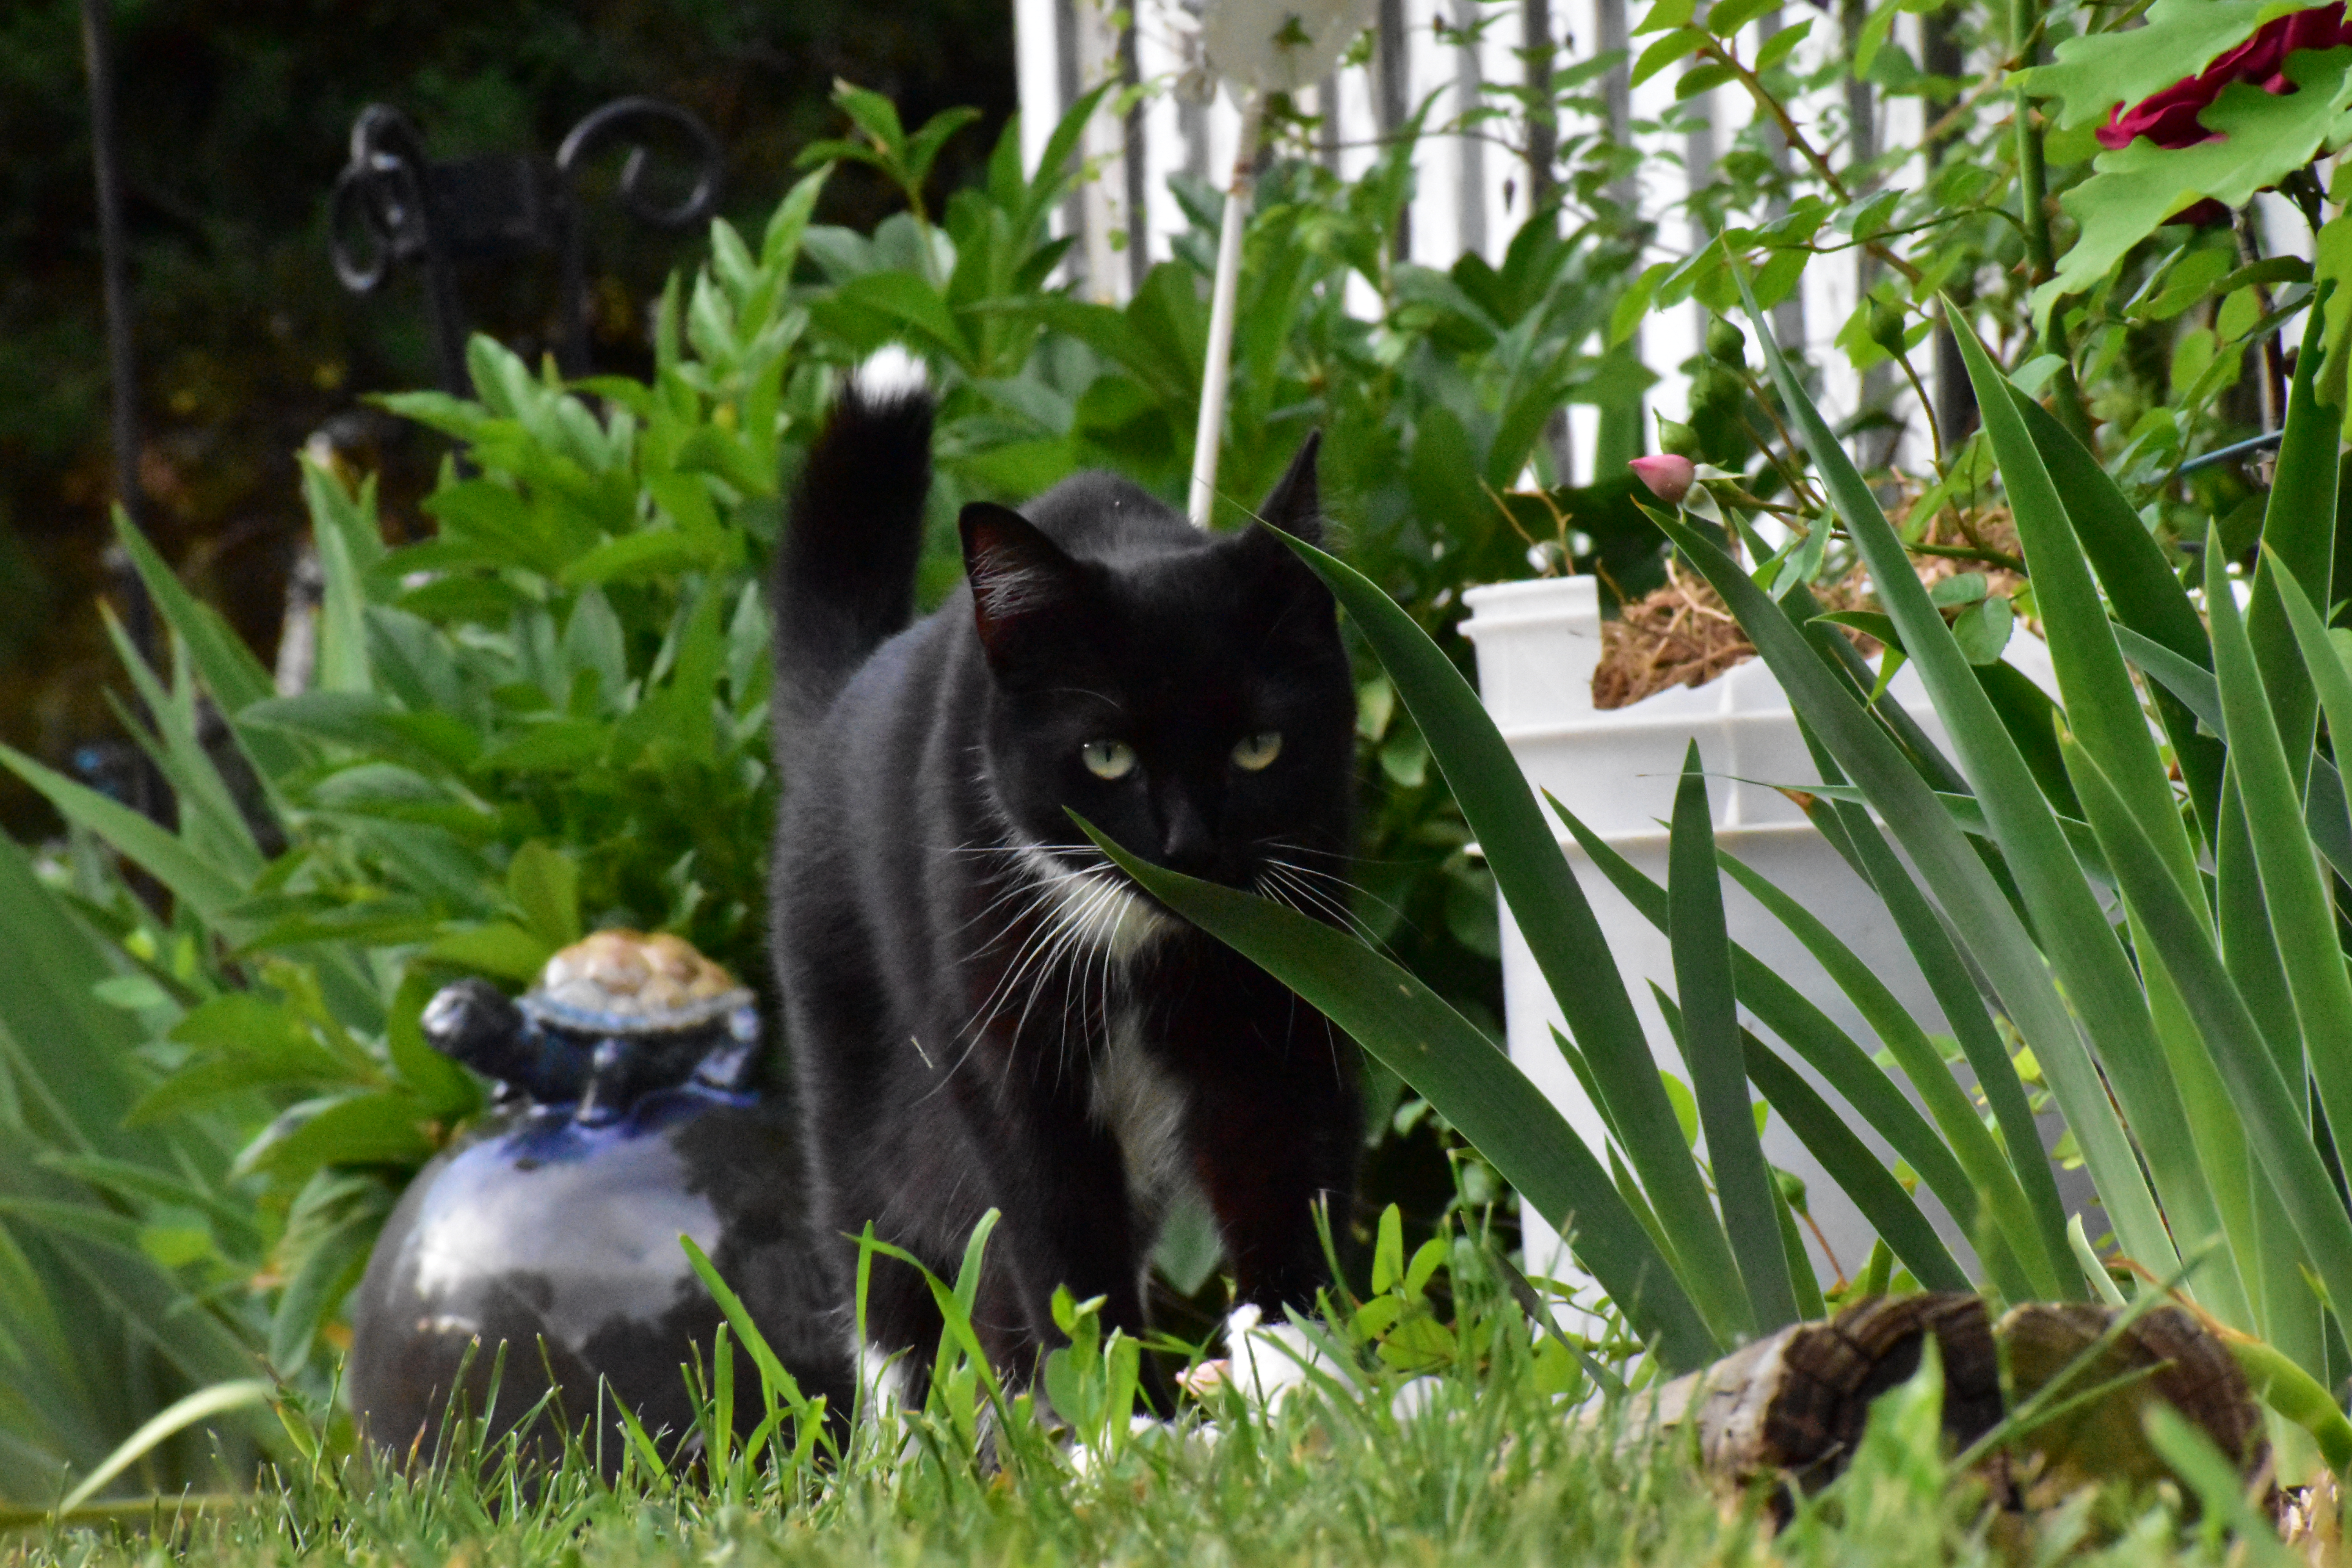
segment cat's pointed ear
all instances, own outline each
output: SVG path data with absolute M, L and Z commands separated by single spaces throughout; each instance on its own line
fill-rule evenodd
M 1322 433 L 1318 429 L 1308 433 L 1288 468 L 1260 505 L 1257 515 L 1261 521 L 1309 543 L 1320 546 L 1324 535 L 1318 475 L 1318 458 Z
M 1071 605 L 1082 589 L 1080 566 L 1021 514 L 994 503 L 974 502 L 964 506 L 959 520 L 968 578 L 972 588 L 976 630 L 992 666 L 1014 658 L 1037 627 Z

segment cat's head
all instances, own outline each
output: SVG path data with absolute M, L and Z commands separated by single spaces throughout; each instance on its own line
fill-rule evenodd
M 1067 813 L 1073 809 L 1131 851 L 1162 865 L 1237 887 L 1257 886 L 1274 861 L 1332 866 L 1347 850 L 1353 775 L 1354 694 L 1330 593 L 1273 530 L 1315 542 L 1322 533 L 1312 436 L 1245 530 L 1218 536 L 1199 531 L 1132 485 L 1098 477 L 1064 486 L 1033 508 L 1044 527 L 1006 508 L 975 503 L 961 518 L 976 633 L 993 680 L 985 764 L 996 798 L 1028 847 L 1067 846 L 1079 839 Z M 1090 850 L 1066 856 L 1070 864 L 1097 859 Z

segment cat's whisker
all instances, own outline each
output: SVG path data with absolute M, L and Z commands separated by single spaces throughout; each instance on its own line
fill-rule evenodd
M 1281 866 L 1290 872 L 1329 886 L 1355 898 L 1366 900 L 1386 910 L 1400 921 L 1410 925 L 1402 909 L 1392 902 L 1370 892 L 1360 884 L 1345 877 L 1275 856 L 1268 863 Z M 1277 846 L 1296 851 L 1299 846 Z
M 1302 913 L 1320 913 L 1335 919 L 1347 930 L 1369 945 L 1379 946 L 1377 939 L 1369 925 L 1340 900 L 1299 877 L 1297 868 L 1283 862 L 1269 862 L 1268 871 L 1285 885 L 1296 890 L 1302 900 L 1313 906 L 1312 910 L 1299 906 Z
M 1018 989 L 1020 983 L 1044 954 L 1055 946 L 1070 918 L 1068 903 L 1049 899 L 1048 891 L 1034 879 L 1023 879 L 1014 890 L 1030 892 L 1034 897 L 1034 907 L 1048 908 L 1051 915 L 1041 924 L 1034 925 L 965 1029 L 976 1034 L 986 1029 Z M 973 958 L 986 952 L 988 944 L 984 943 Z
M 1025 1034 L 1030 1016 L 1046 988 L 1046 980 L 1060 965 L 1063 958 L 1084 938 L 1087 923 L 1100 900 L 1118 891 L 1115 885 L 1103 885 L 1084 895 L 1084 902 L 1065 912 L 1051 954 L 1039 969 L 1037 981 L 1030 986 L 1028 997 L 1012 1031 L 1016 1041 Z M 1057 1059 L 1056 1068 L 1057 1077 L 1065 1063 Z M 1064 1023 L 1067 1021 L 1066 998 Z M 1012 1065 L 1008 1056 L 1007 1071 Z

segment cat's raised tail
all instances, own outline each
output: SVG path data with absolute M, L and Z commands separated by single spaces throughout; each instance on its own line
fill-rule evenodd
M 923 365 L 904 349 L 891 344 L 868 358 L 848 378 L 801 472 L 777 560 L 771 605 L 775 637 L 779 742 L 787 744 L 820 719 L 843 685 L 879 644 L 909 624 L 930 474 L 934 403 Z

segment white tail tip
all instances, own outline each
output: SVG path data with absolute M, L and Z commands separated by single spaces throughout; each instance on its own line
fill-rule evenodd
M 851 388 L 861 401 L 872 405 L 907 401 L 925 395 L 929 390 L 929 374 L 925 363 L 901 345 L 893 342 L 877 350 L 855 368 L 850 376 Z

